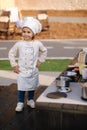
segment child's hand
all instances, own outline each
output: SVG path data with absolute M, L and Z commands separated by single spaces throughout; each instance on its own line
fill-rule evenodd
M 36 67 L 38 68 L 41 64 L 41 63 L 38 59 Z
M 13 70 L 15 73 L 19 73 L 20 72 L 19 67 L 20 66 L 15 66 L 14 65 Z

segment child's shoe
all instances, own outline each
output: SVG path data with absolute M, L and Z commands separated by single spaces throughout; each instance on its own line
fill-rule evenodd
M 35 104 L 34 100 L 30 99 L 32 100 L 28 100 L 27 103 L 27 105 L 31 107 L 31 108 L 35 108 Z
M 21 112 L 22 111 L 24 107 L 24 103 L 20 102 L 18 102 L 16 107 L 15 110 L 17 112 Z

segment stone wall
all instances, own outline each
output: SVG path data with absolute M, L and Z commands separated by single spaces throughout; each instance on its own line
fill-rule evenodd
M 0 9 L 6 9 L 8 7 L 14 7 L 15 5 L 15 0 L 0 0 Z
M 56 10 L 87 10 L 87 0 L 24 0 L 26 1 L 22 0 L 15 0 L 16 7 L 17 5 L 18 7 L 19 8 L 25 10 L 23 9 L 28 10 L 30 9 L 31 11 L 31 9 L 36 10 L 40 9 L 41 10 L 45 10 L 49 9 Z
M 0 9 L 4 9 L 8 7 L 18 7 L 19 9 L 26 10 L 46 10 L 50 9 L 55 10 L 87 10 L 87 0 L 5 0 L 5 2 L 2 0 L 0 0 Z

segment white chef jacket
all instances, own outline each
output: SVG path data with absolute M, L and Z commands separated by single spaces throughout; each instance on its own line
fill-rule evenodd
M 12 68 L 13 67 L 17 65 L 19 66 L 20 73 L 18 75 L 18 90 L 26 91 L 31 90 L 35 90 L 35 89 L 38 85 L 38 68 L 36 68 L 37 60 L 41 61 L 39 62 L 44 62 L 46 58 L 47 54 L 47 48 L 39 41 L 19 41 L 10 49 L 9 53 L 9 57 Z M 18 53 L 18 61 L 17 63 L 16 57 Z

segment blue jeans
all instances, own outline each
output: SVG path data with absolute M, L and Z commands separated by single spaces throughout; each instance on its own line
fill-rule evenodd
M 22 91 L 18 90 L 18 102 L 24 102 L 25 96 L 25 91 Z M 34 90 L 30 91 L 28 91 L 28 95 L 26 96 L 28 96 L 28 100 L 35 98 L 34 97 Z

